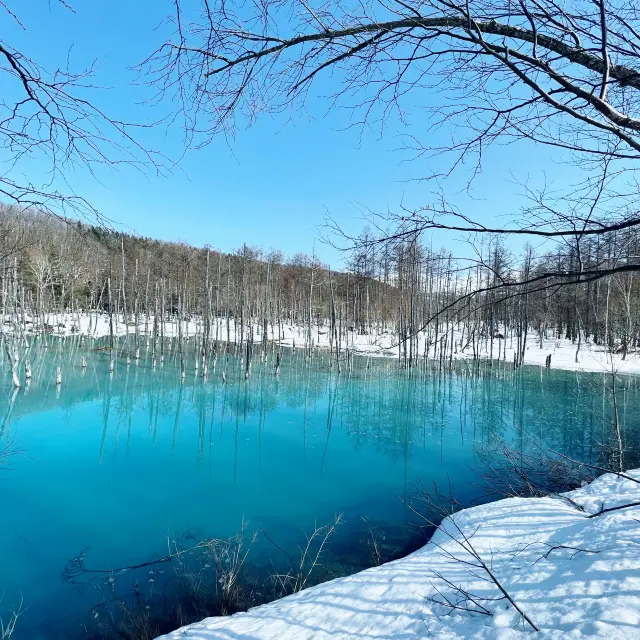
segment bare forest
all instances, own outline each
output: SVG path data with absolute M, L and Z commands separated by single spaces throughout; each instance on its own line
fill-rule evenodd
M 302 348 L 311 349 L 326 335 L 334 350 L 348 349 L 355 335 L 393 335 L 398 354 L 408 365 L 420 358 L 438 358 L 445 361 L 462 350 L 479 357 L 481 346 L 488 347 L 491 358 L 499 359 L 508 338 L 515 342 L 522 357 L 527 346 L 543 345 L 545 339 L 570 339 L 575 345 L 577 359 L 582 344 L 593 343 L 624 358 L 637 350 L 640 337 L 640 287 L 635 270 L 640 263 L 640 237 L 634 228 L 580 239 L 580 243 L 559 243 L 537 255 L 529 245 L 520 253 L 507 250 L 501 236 L 492 236 L 474 247 L 478 257 L 471 266 L 444 250 L 425 245 L 418 233 L 383 243 L 372 242 L 364 233 L 344 272 L 333 272 L 313 256 L 301 254 L 286 259 L 279 251 L 243 246 L 231 253 L 123 234 L 100 227 L 4 208 L 1 216 L 2 232 L 1 303 L 5 327 L 13 324 L 24 332 L 59 331 L 58 320 L 63 314 L 106 315 L 127 326 L 127 334 L 161 336 L 163 318 L 198 319 L 207 345 L 220 340 L 219 328 L 226 325 L 229 338 L 240 345 L 253 342 L 255 330 L 263 343 L 284 337 L 283 324 L 304 328 Z M 579 269 L 585 274 L 616 268 L 615 273 L 568 284 L 562 274 Z M 427 335 L 419 350 L 418 334 Z

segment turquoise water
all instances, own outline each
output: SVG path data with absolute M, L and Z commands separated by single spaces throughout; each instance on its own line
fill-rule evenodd
M 194 375 L 194 350 L 188 351 L 187 377 L 182 383 L 175 349 L 154 369 L 143 345 L 140 362 L 125 363 L 131 344 L 120 340 L 114 373 L 109 373 L 109 353 L 97 350 L 100 342 L 80 344 L 78 339 L 50 340 L 47 349 L 41 342 L 31 346 L 32 384 L 14 394 L 4 360 L 1 379 L 6 400 L 0 428 L 0 446 L 9 443 L 20 452 L 0 465 L 0 491 L 3 515 L 0 530 L 0 615 L 6 618 L 8 610 L 22 598 L 27 607 L 15 638 L 72 638 L 99 597 L 91 589 L 80 591 L 60 577 L 67 561 L 87 547 L 87 565 L 105 568 L 137 564 L 166 551 L 167 534 L 188 530 L 195 536 L 232 536 L 245 518 L 255 530 L 265 530 L 285 548 L 295 549 L 301 532 L 344 512 L 342 531 L 328 550 L 328 561 L 353 569 L 368 565 L 366 558 L 354 558 L 354 541 L 360 541 L 365 519 L 391 534 L 400 554 L 404 544 L 415 544 L 417 532 L 402 500 L 412 496 L 417 483 L 447 485 L 464 505 L 487 498 L 477 480 L 478 446 L 506 439 L 517 447 L 530 440 L 582 459 L 596 459 L 610 419 L 608 380 L 605 376 L 525 367 L 516 372 L 508 368 L 459 364 L 445 373 L 429 367 L 407 373 L 395 360 L 355 358 L 352 369 L 339 376 L 324 353 L 309 359 L 301 352 L 283 351 L 280 377 L 273 376 L 274 355 L 271 351 L 265 364 L 256 360 L 248 382 L 239 355 L 220 353 L 206 380 Z M 638 378 L 625 378 L 618 383 L 618 398 L 628 460 L 640 450 Z M 55 386 L 56 366 L 62 369 L 62 385 Z M 87 356 L 88 369 L 80 367 L 82 354 Z M 224 370 L 229 383 L 220 382 Z

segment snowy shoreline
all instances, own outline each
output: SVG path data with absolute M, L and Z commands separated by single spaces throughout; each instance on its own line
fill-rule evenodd
M 228 617 L 209 618 L 162 636 L 157 640 L 250 638 L 254 640 L 345 640 L 355 638 L 392 638 L 396 640 L 430 637 L 453 639 L 472 638 L 514 638 L 532 629 L 481 570 L 464 563 L 475 560 L 459 543 L 465 533 L 477 554 L 486 562 L 515 603 L 539 629 L 544 638 L 640 638 L 640 505 L 589 516 L 605 509 L 640 501 L 640 484 L 613 474 L 605 474 L 582 488 L 565 494 L 584 508 L 584 512 L 557 498 L 511 498 L 463 510 L 445 520 L 426 546 L 404 558 L 316 586 L 274 602 Z M 451 608 L 433 601 L 446 599 L 459 608 Z M 474 613 L 462 608 L 478 609 L 474 602 L 489 613 Z M 626 473 L 640 481 L 640 469 Z M 469 601 L 456 586 L 474 598 Z
M 620 354 L 611 354 L 600 346 L 589 343 L 582 343 L 576 363 L 577 345 L 568 339 L 543 339 L 541 348 L 538 336 L 530 336 L 523 360 L 524 365 L 545 366 L 546 357 L 551 356 L 551 368 L 572 371 L 607 373 L 640 374 L 640 353 L 630 352 L 624 360 Z M 106 314 L 87 313 L 67 314 L 51 314 L 52 335 L 59 336 L 77 335 L 103 338 L 109 335 L 109 320 Z M 397 335 L 388 332 L 375 335 L 361 335 L 354 332 L 347 332 L 347 339 L 342 341 L 341 352 L 348 350 L 355 355 L 374 357 L 398 357 Z M 267 339 L 285 347 L 304 347 L 307 327 L 283 324 L 282 329 L 285 338 L 279 340 L 273 333 L 279 328 L 268 326 Z M 515 341 L 508 338 L 494 340 L 493 355 L 485 342 L 479 346 L 478 360 L 496 359 L 499 352 L 503 361 L 510 364 L 514 361 Z M 229 334 L 225 318 L 218 318 L 211 330 L 211 336 L 223 342 L 234 341 L 236 330 L 233 319 L 229 321 Z M 315 347 L 327 350 L 330 346 L 328 329 L 319 330 L 314 326 L 312 330 L 312 339 Z M 134 335 L 135 327 L 134 323 L 125 324 L 123 318 L 115 316 L 114 334 L 118 336 Z M 182 336 L 202 335 L 202 322 L 196 319 L 182 323 Z M 177 320 L 165 322 L 164 337 L 176 337 L 178 333 Z M 453 360 L 473 360 L 472 348 L 463 350 L 457 350 L 452 354 Z M 153 323 L 152 318 L 139 322 L 139 333 L 144 336 L 146 327 L 151 332 Z M 424 354 L 427 335 L 423 332 L 417 335 L 419 353 Z M 262 339 L 260 326 L 255 324 L 253 328 L 254 343 L 258 345 Z M 458 331 L 454 331 L 454 341 L 462 341 Z M 6 333 L 12 333 L 11 328 L 5 324 L 3 328 Z M 430 352 L 431 359 L 436 355 L 432 346 Z M 450 359 L 447 354 L 443 360 Z

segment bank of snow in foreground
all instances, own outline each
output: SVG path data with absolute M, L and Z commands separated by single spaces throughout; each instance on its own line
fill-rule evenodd
M 478 556 L 488 566 L 514 602 L 546 638 L 640 638 L 640 506 L 591 514 L 640 500 L 640 484 L 608 473 L 584 488 L 565 494 L 584 509 L 584 513 L 560 498 L 512 498 L 465 510 L 446 520 L 427 545 L 406 558 L 310 588 L 305 591 L 234 616 L 209 618 L 161 637 L 165 640 L 199 640 L 228 639 L 275 640 L 392 638 L 398 640 L 413 638 L 514 638 L 534 630 L 507 600 L 474 558 L 460 543 L 467 537 Z M 485 609 L 491 614 L 471 613 L 469 609 Z M 640 469 L 626 474 L 640 480 Z M 437 604 L 448 600 L 454 607 Z

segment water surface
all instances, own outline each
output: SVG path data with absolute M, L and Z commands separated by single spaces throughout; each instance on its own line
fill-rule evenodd
M 109 372 L 109 353 L 96 349 L 105 343 L 48 338 L 48 345 L 36 340 L 29 350 L 34 375 L 30 386 L 13 393 L 5 361 L 2 372 L 5 408 L 0 428 L 0 443 L 10 443 L 22 453 L 0 466 L 3 524 L 0 528 L 0 587 L 2 616 L 22 597 L 28 608 L 21 621 L 17 638 L 69 638 L 80 629 L 98 595 L 90 590 L 79 591 L 60 577 L 66 562 L 87 547 L 87 565 L 107 568 L 139 563 L 165 551 L 167 534 L 188 531 L 195 537 L 233 535 L 244 518 L 254 530 L 266 530 L 284 549 L 295 550 L 301 532 L 344 512 L 344 523 L 326 555 L 327 562 L 351 571 L 372 563 L 354 551 L 371 522 L 392 539 L 398 553 L 417 536 L 410 513 L 403 504 L 420 482 L 449 487 L 463 504 L 488 499 L 475 474 L 478 447 L 505 439 L 517 448 L 531 441 L 581 459 L 596 459 L 609 434 L 611 381 L 607 376 L 524 367 L 517 371 L 503 365 L 460 363 L 445 372 L 430 364 L 408 372 L 396 360 L 356 358 L 340 375 L 322 352 L 310 359 L 302 352 L 283 351 L 280 377 L 273 375 L 275 354 L 270 350 L 264 363 L 257 355 L 247 382 L 240 356 L 220 349 L 215 366 L 210 362 L 207 380 L 194 373 L 194 346 L 187 347 L 187 377 L 182 383 L 175 346 L 155 368 L 143 345 L 140 361 L 126 362 L 132 341 L 120 340 L 114 373 Z M 619 413 L 629 461 L 637 460 L 640 438 L 637 377 L 618 380 Z M 62 385 L 55 385 L 56 366 L 62 367 Z M 88 369 L 81 369 L 81 355 L 87 356 Z M 224 370 L 228 383 L 220 382 Z

